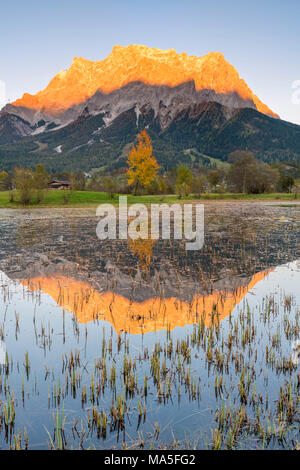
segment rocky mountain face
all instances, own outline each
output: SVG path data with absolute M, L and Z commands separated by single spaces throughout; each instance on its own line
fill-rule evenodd
M 0 144 L 6 144 L 17 141 L 26 136 L 31 134 L 33 132 L 33 128 L 30 123 L 21 118 L 16 115 L 11 114 L 6 112 L 0 112 Z
M 70 169 L 87 171 L 93 168 L 103 168 L 110 170 L 126 167 L 126 154 L 140 131 L 146 128 L 152 140 L 154 154 L 160 165 L 166 169 L 174 167 L 181 163 L 189 165 L 209 164 L 211 158 L 226 161 L 229 154 L 235 150 L 252 150 L 258 159 L 269 162 L 274 161 L 300 160 L 300 126 L 267 116 L 251 108 L 230 108 L 215 102 L 192 103 L 177 110 L 160 102 L 158 106 L 159 113 L 149 105 L 133 106 L 114 117 L 106 112 L 94 114 L 86 107 L 78 117 L 67 125 L 54 127 L 41 120 L 31 134 L 8 145 L 0 145 L 0 169 L 8 169 L 18 165 L 28 165 L 33 166 L 38 163 L 44 163 L 50 171 Z
M 108 119 L 112 119 L 135 104 L 138 110 L 141 106 L 149 105 L 160 115 L 160 102 L 165 107 L 172 108 L 171 115 L 192 103 L 197 103 L 214 101 L 232 108 L 249 107 L 274 117 L 279 117 L 265 105 L 253 93 L 232 65 L 226 61 L 222 53 L 210 53 L 202 57 L 190 56 L 186 54 L 177 54 L 175 50 L 161 50 L 144 46 L 133 45 L 126 47 L 116 46 L 106 59 L 95 62 L 75 57 L 69 69 L 58 73 L 50 82 L 46 88 L 35 95 L 24 94 L 22 98 L 7 106 L 5 111 L 17 115 L 35 125 L 42 119 L 64 124 L 77 118 L 86 106 L 94 113 L 108 112 Z
M 253 151 L 258 158 L 266 161 L 295 159 L 300 161 L 300 126 L 279 120 L 277 115 L 257 98 L 221 53 L 213 53 L 200 57 L 178 54 L 173 50 L 162 50 L 133 45 L 126 47 L 116 46 L 106 60 L 95 62 L 76 57 L 69 69 L 58 73 L 44 90 L 32 95 L 25 94 L 22 98 L 7 106 L 0 115 L 0 169 L 11 168 L 17 164 L 32 165 L 43 161 L 50 171 L 69 168 L 85 170 L 103 167 L 110 169 L 126 166 L 126 153 L 140 131 L 146 127 L 153 142 L 154 153 L 160 165 L 166 168 L 175 167 L 178 163 L 193 164 L 212 158 L 226 160 L 229 153 L 237 149 Z

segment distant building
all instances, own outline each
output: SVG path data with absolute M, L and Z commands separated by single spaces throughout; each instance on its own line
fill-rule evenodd
M 59 190 L 70 189 L 70 183 L 69 181 L 51 180 L 48 184 L 48 188 L 51 189 L 55 189 Z

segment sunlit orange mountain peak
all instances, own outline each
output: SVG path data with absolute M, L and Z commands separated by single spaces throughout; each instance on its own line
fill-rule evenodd
M 131 83 L 138 82 L 148 85 L 160 87 L 165 86 L 173 88 L 185 83 L 193 82 L 200 101 L 216 101 L 226 105 L 230 96 L 230 106 L 235 107 L 252 107 L 263 113 L 275 117 L 279 117 L 263 103 L 259 99 L 250 89 L 232 65 L 226 61 L 222 53 L 218 52 L 212 52 L 201 57 L 190 56 L 185 53 L 178 53 L 173 49 L 164 50 L 138 45 L 131 45 L 126 47 L 115 46 L 107 58 L 100 61 L 87 60 L 80 57 L 75 57 L 69 69 L 58 73 L 50 82 L 46 88 L 35 95 L 24 94 L 22 98 L 15 101 L 12 106 L 30 109 L 51 117 L 58 117 L 68 109 L 85 102 L 99 92 L 109 94 Z
M 251 279 L 248 285 L 237 288 L 234 292 L 216 291 L 209 295 L 202 296 L 198 295 L 193 298 L 192 302 L 186 302 L 174 297 L 161 299 L 156 297 L 139 302 L 130 300 L 123 296 L 112 292 L 100 292 L 91 287 L 88 283 L 61 275 L 50 277 L 41 275 L 28 280 L 21 281 L 23 285 L 34 291 L 40 291 L 51 296 L 58 305 L 64 309 L 74 313 L 80 323 L 86 323 L 98 319 L 106 320 L 113 326 L 118 334 L 126 331 L 132 334 L 139 334 L 167 329 L 172 330 L 176 327 L 182 327 L 196 323 L 203 319 L 206 326 L 210 326 L 213 322 L 220 321 L 230 315 L 236 305 L 240 303 L 248 292 L 259 282 L 264 279 L 271 270 L 256 273 Z

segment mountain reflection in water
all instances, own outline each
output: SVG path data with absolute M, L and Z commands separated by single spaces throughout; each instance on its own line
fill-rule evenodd
M 174 297 L 166 298 L 153 297 L 140 302 L 133 301 L 119 294 L 110 291 L 101 293 L 86 282 L 61 275 L 47 277 L 42 275 L 26 280 L 21 281 L 23 285 L 28 287 L 32 291 L 40 291 L 51 296 L 60 307 L 75 314 L 79 323 L 86 323 L 98 319 L 106 320 L 113 326 L 118 334 L 125 331 L 134 334 L 146 333 L 166 329 L 172 330 L 176 327 L 183 327 L 203 320 L 206 327 L 225 318 L 230 315 L 236 305 L 240 303 L 247 293 L 260 281 L 264 279 L 271 270 L 256 273 L 247 285 L 239 287 L 231 292 L 223 290 L 216 291 L 208 295 L 195 295 L 190 303 Z

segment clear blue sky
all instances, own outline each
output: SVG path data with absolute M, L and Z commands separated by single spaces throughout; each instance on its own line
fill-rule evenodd
M 154 0 L 150 1 L 138 0 L 53 0 L 49 3 L 38 0 L 11 0 L 1 3 L 1 14 L 0 80 L 6 83 L 7 98 L 14 99 L 26 92 L 34 93 L 43 88 L 58 71 L 68 68 L 74 56 L 80 56 L 92 60 L 101 60 L 109 54 L 114 44 L 127 45 L 133 43 L 166 49 L 173 48 L 180 52 L 201 56 L 211 51 L 220 51 L 237 69 L 240 75 L 260 98 L 284 119 L 300 124 L 300 106 L 292 103 L 292 83 L 300 78 L 300 0 Z

